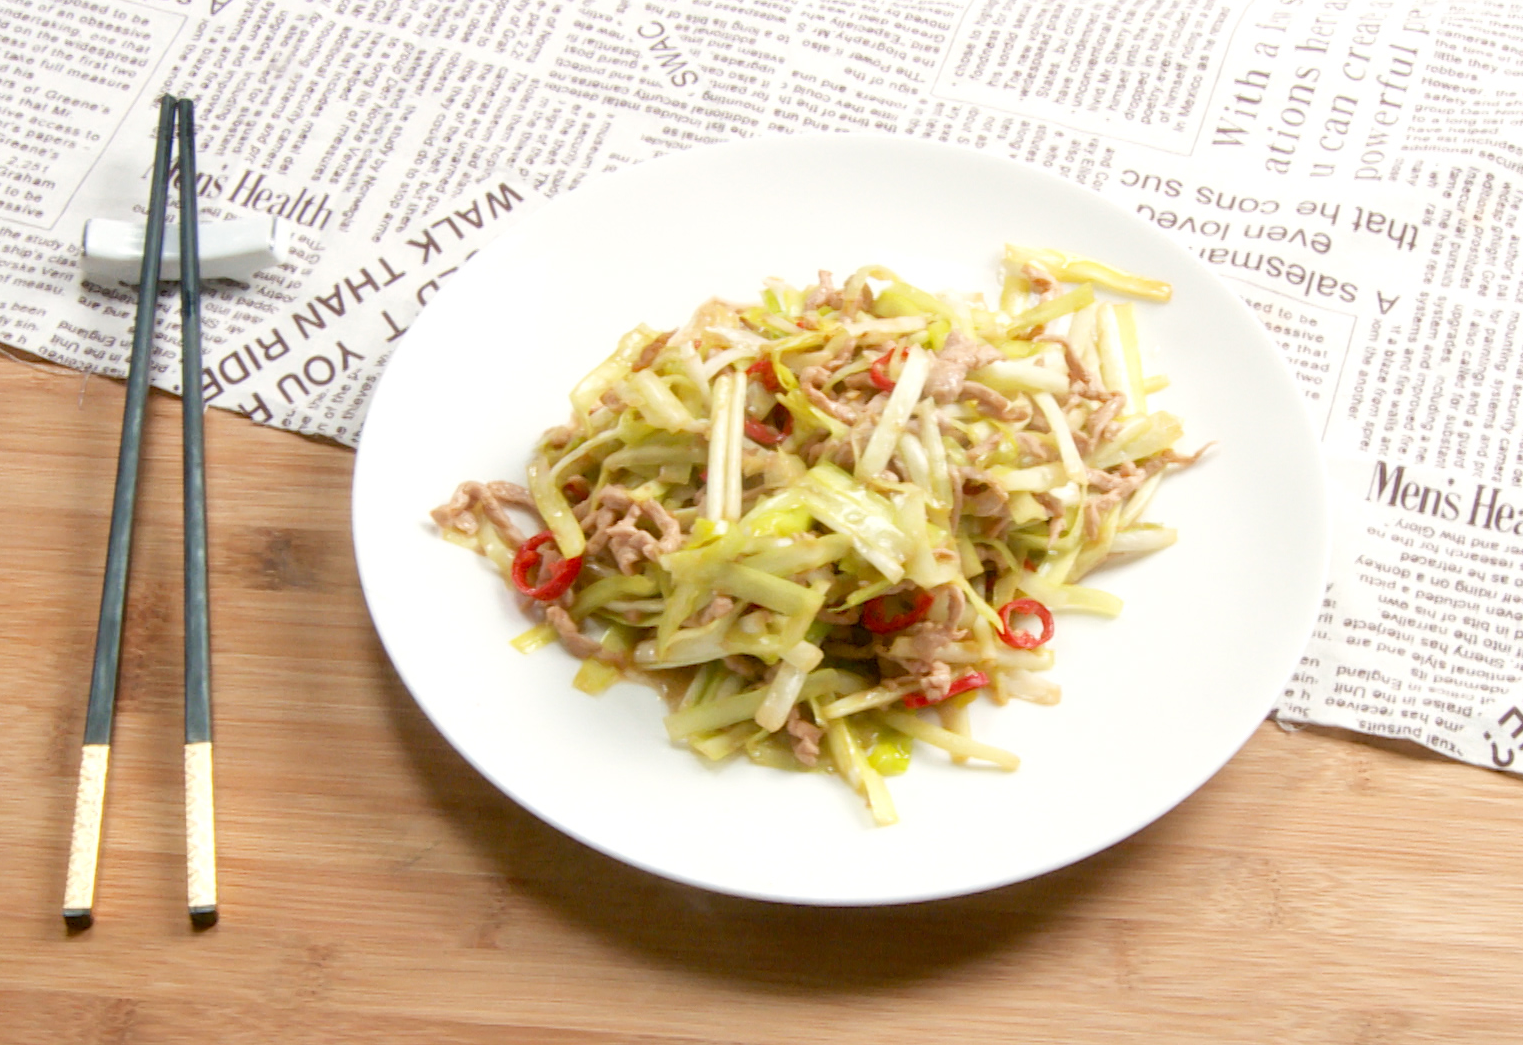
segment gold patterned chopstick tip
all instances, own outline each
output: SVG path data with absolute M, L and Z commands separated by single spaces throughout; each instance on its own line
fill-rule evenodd
M 217 892 L 212 763 L 212 743 L 208 742 L 186 743 L 184 750 L 187 864 L 187 894 L 191 921 L 199 927 L 208 927 L 217 921 Z
M 73 929 L 87 929 L 93 922 L 93 902 L 96 871 L 104 811 L 105 786 L 109 759 L 109 744 L 84 744 L 82 751 L 65 885 L 63 912 L 66 923 Z

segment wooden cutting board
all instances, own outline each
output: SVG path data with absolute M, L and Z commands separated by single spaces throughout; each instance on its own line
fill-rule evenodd
M 347 538 L 352 454 L 212 411 L 208 424 L 220 925 L 197 934 L 186 920 L 181 769 L 179 407 L 170 396 L 151 396 L 94 929 L 69 937 L 59 913 L 122 406 L 120 383 L 0 358 L 0 1017 L 1 1042 L 748 1043 L 1014 1042 L 1283 1043 L 1517 1042 L 1523 1003 L 1523 783 L 1404 747 L 1311 729 L 1291 735 L 1268 723 L 1213 782 L 1155 825 L 1099 856 L 1039 880 L 955 901 L 884 910 L 801 910 L 715 896 L 630 870 L 546 827 L 484 782 L 433 730 L 394 675 L 368 621 Z

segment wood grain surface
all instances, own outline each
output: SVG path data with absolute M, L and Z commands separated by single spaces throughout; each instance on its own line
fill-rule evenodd
M 367 618 L 347 537 L 352 454 L 213 411 L 207 421 L 220 925 L 197 933 L 186 920 L 182 764 L 179 402 L 151 396 L 94 928 L 70 937 L 59 917 L 123 398 L 120 383 L 0 358 L 0 982 L 0 1043 L 745 1043 L 820 1042 L 1306 1043 L 1519 1042 L 1523 1030 L 1523 782 L 1387 743 L 1265 724 L 1216 779 L 1162 820 L 1106 853 L 1042 879 L 954 901 L 880 910 L 802 910 L 722 897 L 656 879 L 597 854 L 542 824 L 486 783 L 436 734 L 395 676 Z

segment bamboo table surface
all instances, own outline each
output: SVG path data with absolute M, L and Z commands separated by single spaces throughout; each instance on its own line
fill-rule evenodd
M 212 411 L 207 421 L 220 925 L 197 933 L 186 919 L 183 845 L 179 402 L 151 395 L 94 929 L 66 934 L 60 907 L 123 399 L 121 383 L 0 358 L 0 1018 L 0 1042 L 432 1043 L 1131 1042 L 1479 1043 L 1523 1041 L 1523 782 L 1391 744 L 1315 729 L 1290 734 L 1267 722 L 1217 778 L 1163 819 L 1101 855 L 1037 880 L 957 900 L 881 910 L 803 910 L 717 896 L 652 877 L 591 851 L 538 821 L 479 777 L 432 729 L 392 670 L 366 615 L 348 539 L 352 454 Z

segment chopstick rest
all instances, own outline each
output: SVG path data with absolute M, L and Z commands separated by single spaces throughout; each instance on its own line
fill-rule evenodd
M 201 279 L 235 279 L 246 283 L 257 270 L 283 262 L 290 252 L 291 226 L 281 218 L 244 218 L 207 224 L 199 240 L 198 258 Z M 92 218 L 85 221 L 81 267 L 86 276 L 98 282 L 133 283 L 138 279 L 146 240 L 146 224 L 123 220 Z M 171 281 L 182 279 L 183 246 L 172 239 L 163 244 L 161 279 Z

